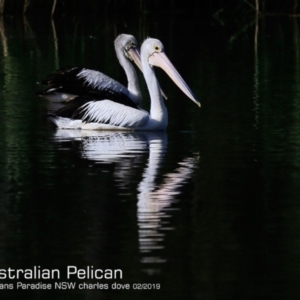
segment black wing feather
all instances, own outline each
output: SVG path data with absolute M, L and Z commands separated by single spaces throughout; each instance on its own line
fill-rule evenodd
M 95 88 L 87 83 L 83 77 L 76 76 L 85 68 L 77 67 L 67 67 L 58 70 L 48 75 L 42 80 L 41 79 L 41 84 L 50 86 L 49 88 L 41 92 L 38 92 L 38 95 L 45 96 L 54 93 L 63 93 L 77 95 L 81 97 L 85 97 L 84 99 L 98 100 L 102 100 L 106 99 L 135 108 L 137 107 L 128 96 L 120 91 L 117 91 L 106 88 L 99 87 Z
M 50 86 L 45 90 L 37 93 L 42 96 L 55 92 L 78 95 L 83 95 L 94 89 L 86 83 L 84 79 L 77 76 L 84 68 L 78 67 L 65 67 L 54 72 L 48 75 L 43 79 L 39 82 L 43 85 Z

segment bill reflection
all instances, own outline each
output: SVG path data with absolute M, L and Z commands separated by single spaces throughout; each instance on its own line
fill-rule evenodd
M 164 249 L 164 239 L 167 231 L 176 229 L 170 225 L 170 220 L 174 209 L 174 205 L 178 200 L 177 196 L 181 195 L 181 188 L 192 175 L 198 160 L 198 154 L 192 157 L 188 157 L 177 163 L 177 166 L 173 172 L 160 174 L 159 169 L 163 166 L 164 158 L 164 154 L 166 151 L 167 142 L 165 134 L 158 136 L 153 136 L 149 141 L 149 157 L 147 165 L 143 173 L 143 178 L 137 188 L 138 194 L 137 213 L 139 233 L 139 245 L 142 256 L 141 262 L 147 264 L 154 264 L 166 262 L 160 254 L 158 250 Z M 155 269 L 148 268 L 144 270 L 150 273 L 155 271 Z M 158 185 L 157 180 L 159 176 L 163 176 L 161 181 Z

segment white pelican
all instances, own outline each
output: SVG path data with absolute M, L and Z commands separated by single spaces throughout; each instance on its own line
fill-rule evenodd
M 141 109 L 114 102 L 108 99 L 79 97 L 66 106 L 54 113 L 49 115 L 50 120 L 59 128 L 72 129 L 101 130 L 165 130 L 168 123 L 168 114 L 160 91 L 160 87 L 155 75 L 153 66 L 161 67 L 187 96 L 199 106 L 201 105 L 196 99 L 192 92 L 165 54 L 163 45 L 158 39 L 148 38 L 143 43 L 141 49 L 141 57 L 143 73 L 146 81 L 150 96 L 151 102 L 151 108 L 149 113 Z
M 41 82 L 41 84 L 51 86 L 46 90 L 38 94 L 53 101 L 63 102 L 67 102 L 74 99 L 77 96 L 90 95 L 97 94 L 97 97 L 109 97 L 109 99 L 117 101 L 121 99 L 121 101 L 132 101 L 135 105 L 140 106 L 142 97 L 137 75 L 132 63 L 133 61 L 141 70 L 141 61 L 137 42 L 136 38 L 131 35 L 125 34 L 121 34 L 116 38 L 114 43 L 116 54 L 120 64 L 124 68 L 128 82 L 128 86 L 127 88 L 113 79 L 98 71 L 79 67 L 65 68 L 59 70 L 46 76 Z

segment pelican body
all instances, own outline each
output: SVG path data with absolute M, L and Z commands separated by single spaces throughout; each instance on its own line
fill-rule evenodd
M 124 68 L 128 82 L 128 88 L 115 80 L 98 71 L 79 67 L 64 68 L 60 69 L 55 72 L 48 75 L 40 83 L 50 87 L 44 91 L 38 94 L 53 101 L 68 102 L 79 96 L 95 95 L 98 98 L 107 98 L 113 101 L 122 101 L 123 97 L 139 106 L 141 104 L 142 96 L 136 72 L 132 62 L 134 62 L 141 70 L 141 61 L 137 41 L 132 35 L 122 34 L 116 38 L 114 43 L 116 54 L 120 64 Z
M 141 108 L 115 102 L 109 99 L 104 98 L 90 97 L 85 98 L 81 97 L 74 99 L 72 104 L 68 105 L 49 116 L 50 120 L 59 128 L 72 129 L 97 130 L 166 130 L 168 123 L 168 114 L 154 70 L 154 66 L 162 68 L 182 91 L 193 101 L 200 107 L 200 104 L 190 89 L 177 71 L 164 52 L 164 46 L 158 39 L 148 38 L 143 43 L 141 49 L 141 59 L 143 72 L 150 96 L 151 102 L 151 107 L 149 113 Z

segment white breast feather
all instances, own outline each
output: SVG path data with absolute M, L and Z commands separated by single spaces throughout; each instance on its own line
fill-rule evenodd
M 101 101 L 89 102 L 82 106 L 82 112 L 84 112 L 83 119 L 88 119 L 88 122 L 105 123 L 116 126 L 125 127 L 137 127 L 144 126 L 148 122 L 149 118 L 148 112 L 141 110 L 136 109 L 108 100 L 103 100 Z

